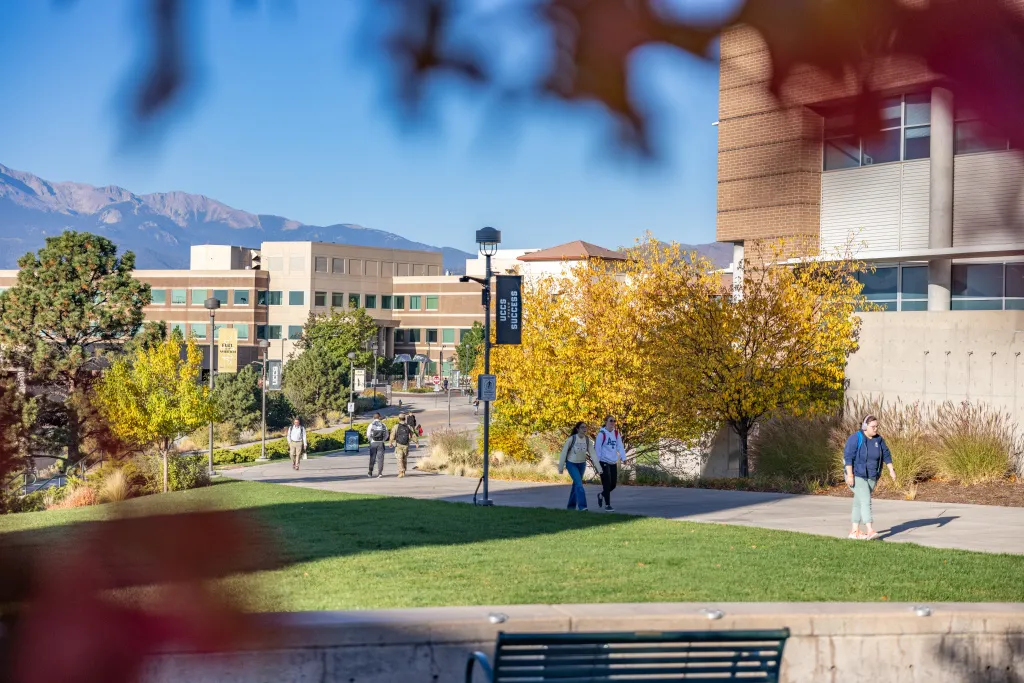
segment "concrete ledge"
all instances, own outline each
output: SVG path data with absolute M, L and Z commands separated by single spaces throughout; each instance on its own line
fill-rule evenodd
M 743 629 L 788 627 L 793 634 L 785 649 L 782 681 L 794 683 L 819 680 L 882 683 L 940 683 L 966 681 L 1021 683 L 1024 679 L 1024 604 L 933 604 L 931 616 L 916 616 L 913 604 L 801 603 L 657 603 L 487 607 L 463 607 L 373 611 L 301 613 L 257 616 L 254 630 L 266 636 L 239 651 L 209 655 L 170 650 L 150 661 L 144 680 L 156 683 L 187 682 L 314 681 L 321 683 L 383 683 L 387 681 L 462 681 L 466 655 L 473 650 L 491 651 L 498 632 L 537 632 Z M 723 618 L 711 620 L 702 609 L 723 611 Z

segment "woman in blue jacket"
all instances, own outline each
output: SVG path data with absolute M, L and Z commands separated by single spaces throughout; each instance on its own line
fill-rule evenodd
M 878 433 L 878 418 L 872 414 L 863 419 L 861 430 L 849 437 L 844 448 L 845 475 L 847 486 L 853 489 L 852 528 L 848 538 L 872 540 L 878 537 L 878 533 L 872 528 L 871 495 L 876 485 L 884 463 L 887 467 L 892 480 L 897 481 L 890 451 L 884 440 Z M 859 528 L 862 523 L 866 525 L 866 532 L 862 533 Z

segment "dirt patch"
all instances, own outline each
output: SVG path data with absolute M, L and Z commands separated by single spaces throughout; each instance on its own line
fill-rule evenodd
M 945 481 L 932 480 L 916 484 L 916 494 L 912 498 L 907 489 L 900 490 L 890 486 L 880 486 L 873 494 L 873 498 L 893 500 L 914 500 L 918 501 L 1020 507 L 1024 507 L 1024 482 L 1005 480 L 967 486 Z M 844 485 L 829 488 L 821 492 L 823 495 L 852 498 L 852 492 Z

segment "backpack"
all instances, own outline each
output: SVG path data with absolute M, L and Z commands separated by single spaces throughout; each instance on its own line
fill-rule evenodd
M 388 435 L 386 426 L 381 422 L 378 421 L 371 424 L 370 429 L 370 441 L 381 442 L 385 441 Z
M 417 427 L 417 420 L 413 414 L 409 414 L 407 417 L 407 425 L 411 428 L 415 430 Z
M 395 439 L 398 444 L 403 445 L 409 445 L 412 432 L 407 424 L 399 423 L 397 426 Z

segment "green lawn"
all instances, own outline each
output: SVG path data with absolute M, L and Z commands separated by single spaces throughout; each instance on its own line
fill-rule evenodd
M 230 587 L 250 593 L 252 606 L 264 610 L 313 610 L 479 604 L 686 601 L 1024 601 L 1024 557 L 927 548 L 903 543 L 866 543 L 751 528 L 539 509 L 479 508 L 461 504 L 341 494 L 268 484 L 227 482 L 204 489 L 134 500 L 120 505 L 145 507 L 157 500 L 183 509 L 195 505 L 242 509 L 278 533 L 268 534 L 267 551 L 283 551 L 289 562 L 283 569 L 229 578 Z M 41 535 L 68 533 L 65 525 L 104 517 L 111 506 L 0 517 L 0 534 L 39 528 Z

